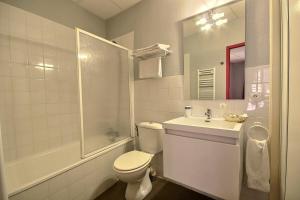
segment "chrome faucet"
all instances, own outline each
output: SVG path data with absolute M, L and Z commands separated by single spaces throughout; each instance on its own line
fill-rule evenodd
M 212 117 L 212 113 L 211 109 L 207 109 L 206 113 L 205 111 L 205 116 L 207 116 L 207 119 L 204 121 L 209 122 L 210 121 Z

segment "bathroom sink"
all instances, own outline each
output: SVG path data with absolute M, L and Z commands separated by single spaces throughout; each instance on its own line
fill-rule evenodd
M 226 121 L 222 118 L 213 118 L 208 122 L 206 121 L 206 117 L 192 117 L 188 118 L 184 117 L 180 117 L 165 122 L 163 123 L 163 127 L 168 130 L 174 130 L 184 132 L 205 134 L 217 136 L 235 138 L 239 138 L 242 125 L 241 123 L 231 122 Z

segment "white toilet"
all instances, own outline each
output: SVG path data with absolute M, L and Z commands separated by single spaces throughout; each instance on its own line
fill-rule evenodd
M 153 156 L 158 153 L 162 151 L 162 135 L 164 131 L 161 124 L 157 123 L 149 122 L 143 122 L 138 125 L 139 141 L 140 151 L 135 150 L 126 153 L 120 156 L 115 160 L 113 168 L 120 180 L 127 183 L 125 198 L 128 200 L 141 200 L 145 198 L 149 194 L 152 189 L 152 184 L 149 177 L 150 169 L 150 164 Z

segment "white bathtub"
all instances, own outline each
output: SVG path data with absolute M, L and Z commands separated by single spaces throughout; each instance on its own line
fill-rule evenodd
M 74 178 L 80 170 L 82 174 L 88 174 L 88 171 L 96 174 L 93 176 L 97 176 L 97 172 L 99 169 L 99 173 L 105 173 L 106 178 L 114 176 L 113 171 L 108 168 L 112 168 L 113 162 L 116 157 L 133 148 L 131 144 L 132 138 L 127 138 L 118 142 L 106 149 L 87 158 L 81 159 L 80 156 L 80 143 L 78 142 L 67 145 L 49 152 L 44 153 L 6 164 L 5 168 L 6 170 L 6 177 L 9 196 L 13 199 L 20 195 L 24 195 L 19 199 L 26 199 L 26 190 L 29 190 L 41 184 L 47 184 L 48 186 L 47 194 L 36 194 L 40 197 L 45 195 L 45 199 L 49 199 L 53 192 L 49 190 L 51 179 L 57 176 L 61 176 L 64 174 L 69 173 L 69 180 Z M 35 199 L 31 193 L 27 199 Z M 70 181 L 67 185 L 73 185 Z M 77 171 L 74 175 L 72 171 Z M 98 184 L 102 184 L 101 179 Z M 89 198 L 81 198 L 84 199 L 91 199 Z M 47 183 L 49 179 L 50 183 Z M 41 198 L 36 198 L 40 200 Z

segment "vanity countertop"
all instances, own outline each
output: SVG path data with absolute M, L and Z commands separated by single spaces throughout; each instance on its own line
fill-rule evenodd
M 242 123 L 231 122 L 227 121 L 226 122 L 224 118 L 213 118 L 208 122 L 206 121 L 207 117 L 190 117 L 188 118 L 184 117 L 180 117 L 167 121 L 163 122 L 163 128 L 171 130 L 181 131 L 188 132 L 205 134 L 218 136 L 225 137 L 235 138 L 239 138 L 240 136 L 241 129 L 243 125 Z

